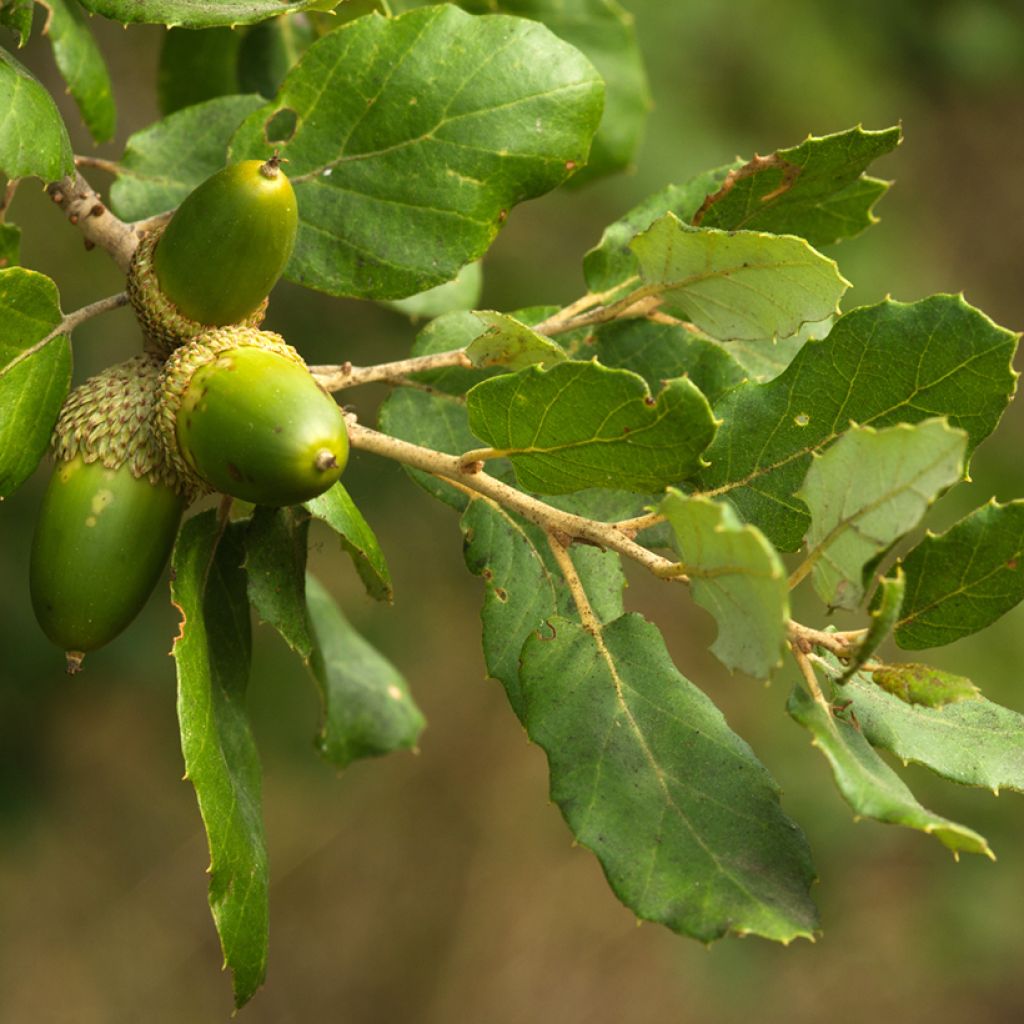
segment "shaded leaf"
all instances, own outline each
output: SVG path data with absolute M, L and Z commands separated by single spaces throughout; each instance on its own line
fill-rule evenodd
M 877 221 L 872 208 L 888 189 L 890 183 L 863 175 L 869 164 L 896 148 L 903 136 L 898 126 L 878 131 L 866 131 L 859 127 L 822 137 L 809 136 L 804 142 L 765 157 L 757 156 L 742 166 L 733 169 L 717 192 L 709 196 L 693 219 L 693 224 L 730 230 L 745 229 L 800 235 L 817 248 L 856 235 Z
M 271 135 L 287 157 L 299 204 L 300 232 L 287 274 L 293 281 L 334 294 L 384 299 L 404 297 L 452 279 L 461 266 L 486 252 L 512 205 L 555 188 L 585 159 L 600 114 L 603 85 L 586 58 L 535 22 L 498 15 L 475 18 L 448 4 L 410 11 L 394 20 L 372 15 L 344 25 L 312 45 L 285 80 L 275 101 L 249 117 L 234 138 L 231 157 L 236 160 L 265 153 Z
M 255 25 L 245 33 L 238 55 L 238 83 L 240 91 L 258 93 L 268 99 L 272 99 L 289 71 L 318 36 L 308 16 L 299 13 L 281 17 Z M 351 0 L 345 0 L 340 4 L 339 16 L 352 6 Z
M 308 522 L 304 515 L 300 521 L 291 508 L 256 507 L 245 534 L 245 564 L 248 599 L 262 620 L 275 628 L 292 650 L 308 661 L 312 653 L 314 643 L 306 606 L 305 587 Z
M 157 73 L 157 95 L 161 112 L 165 117 L 182 109 L 223 96 L 241 92 L 257 93 L 258 89 L 240 87 L 238 72 L 238 57 L 242 36 L 240 32 L 227 27 L 205 29 L 171 29 L 165 35 L 161 49 Z M 228 138 L 244 117 L 259 104 L 253 104 L 232 126 Z
M 78 0 L 40 0 L 49 12 L 45 30 L 49 37 L 57 65 L 92 137 L 98 143 L 109 141 L 113 138 L 116 126 L 116 111 L 109 72 L 102 54 L 96 44 Z
M 120 23 L 153 23 L 191 28 L 248 24 L 293 11 L 324 8 L 324 0 L 80 0 L 86 9 Z
M 13 493 L 35 469 L 49 446 L 50 436 L 69 388 L 71 377 L 71 353 L 67 336 L 59 335 L 40 347 L 36 347 L 62 322 L 58 292 L 54 282 L 42 274 L 19 268 L 0 270 L 0 499 Z
M 183 109 L 130 136 L 110 193 L 112 209 L 125 220 L 144 219 L 174 208 L 203 181 L 226 165 L 228 140 L 243 118 L 263 102 L 257 96 L 226 96 Z
M 389 301 L 385 304 L 412 319 L 431 319 L 450 312 L 471 310 L 479 304 L 483 283 L 482 265 L 479 260 L 465 265 L 452 280 L 406 298 Z
M 680 933 L 709 941 L 729 933 L 752 933 L 785 942 L 799 936 L 810 937 L 816 925 L 816 912 L 808 894 L 813 875 L 807 843 L 798 828 L 781 813 L 776 786 L 746 744 L 729 729 L 717 708 L 672 665 L 659 632 L 638 615 L 627 615 L 602 628 L 597 636 L 561 617 L 551 621 L 550 628 L 528 640 L 523 651 L 522 676 L 530 737 L 547 752 L 552 793 L 577 840 L 597 854 L 615 894 L 641 918 L 657 921 Z
M 511 460 L 522 488 L 540 493 L 557 494 L 592 487 L 608 487 L 650 493 L 691 476 L 701 464 L 701 453 L 713 437 L 716 425 L 705 397 L 687 377 L 670 381 L 654 400 L 642 379 L 631 372 L 609 369 L 592 362 L 564 362 L 546 371 L 534 366 L 480 383 L 466 395 L 470 427 L 480 439 Z
M 460 524 L 464 537 L 464 557 L 468 569 L 485 583 L 485 596 L 482 610 L 483 648 L 488 674 L 503 684 L 512 708 L 522 722 L 525 718 L 525 704 L 519 679 L 519 660 L 523 643 L 556 612 L 555 588 L 544 562 L 527 531 L 506 511 L 486 500 L 469 500 Z
M 5 0 L 0 3 L 0 26 L 7 28 L 17 36 L 19 48 L 25 45 L 29 38 L 31 33 L 35 5 L 34 0 Z
M 669 520 L 681 562 L 681 569 L 689 578 L 693 600 L 712 614 L 718 626 L 718 635 L 710 650 L 731 670 L 739 669 L 756 678 L 767 678 L 782 661 L 789 615 L 789 586 L 786 571 L 777 553 L 756 527 L 742 524 L 729 506 L 698 497 L 690 498 L 672 488 L 657 510 Z
M 1024 500 L 1000 505 L 994 501 L 973 512 L 941 535 L 929 535 L 907 554 L 902 565 L 907 578 L 907 592 L 895 634 L 896 644 L 905 649 L 919 649 L 943 645 L 985 628 L 1024 599 Z
M 852 708 L 864 736 L 873 746 L 888 750 L 903 761 L 922 764 L 944 777 L 963 784 L 987 788 L 997 792 L 1003 788 L 1024 792 L 1024 716 L 980 697 L 935 708 L 907 704 L 858 675 L 844 688 L 844 695 L 852 699 Z
M 10 179 L 35 176 L 51 182 L 74 170 L 73 155 L 65 126 L 50 95 L 28 71 L 4 49 L 0 48 L 0 119 L 0 171 Z
M 401 749 L 413 748 L 426 722 L 414 701 L 403 677 L 391 663 L 354 630 L 324 587 L 311 575 L 307 574 L 306 594 L 310 620 L 316 641 L 310 667 L 320 686 L 324 707 L 324 721 L 318 741 L 319 750 L 326 759 L 341 768 L 360 758 L 379 756 Z
M 693 322 L 699 328 L 721 341 L 767 339 L 793 335 L 804 323 L 820 321 L 832 315 L 849 283 L 841 276 L 835 263 L 814 250 L 803 239 L 752 232 L 731 232 L 691 228 L 669 212 L 630 243 L 638 259 L 646 293 L 660 296 L 663 310 Z
M 260 802 L 260 766 L 244 706 L 251 656 L 251 637 L 245 575 L 241 568 L 244 524 L 230 524 L 222 535 L 213 509 L 185 521 L 172 556 L 171 597 L 183 617 L 173 649 L 178 679 L 178 715 L 186 774 L 195 789 L 211 852 L 209 901 L 227 964 L 233 971 L 236 1007 L 245 1004 L 265 979 L 268 937 L 268 865 Z
M 358 574 L 370 596 L 390 603 L 393 596 L 393 588 L 389 570 L 382 550 L 375 534 L 339 480 L 327 491 L 303 505 L 316 518 L 324 522 L 339 534 L 342 546 L 350 556 Z
M 644 200 L 621 218 L 606 228 L 598 245 L 587 252 L 584 258 L 583 267 L 588 288 L 594 293 L 611 293 L 639 274 L 639 265 L 631 246 L 631 241 L 670 211 L 682 222 L 689 222 L 701 205 L 707 195 L 716 191 L 732 168 L 741 165 L 738 162 L 700 173 L 681 185 L 670 185 Z
M 592 353 L 603 365 L 629 370 L 642 376 L 653 391 L 657 391 L 664 381 L 687 375 L 705 395 L 710 403 L 714 403 L 728 390 L 748 378 L 748 374 L 734 356 L 732 344 L 724 346 L 705 336 L 696 334 L 680 325 L 660 323 L 640 318 L 614 321 L 597 329 L 592 338 Z
M 807 342 L 827 337 L 835 320 L 831 317 L 822 321 L 804 324 L 796 333 L 787 338 L 759 339 L 749 341 L 733 340 L 726 346 L 728 353 L 744 370 L 749 380 L 762 383 L 775 379 L 789 366 Z
M 805 504 L 794 496 L 808 470 L 813 454 L 824 450 L 855 422 L 880 428 L 898 422 L 913 423 L 941 415 L 969 434 L 968 455 L 995 428 L 1014 390 L 1015 377 L 1010 367 L 1018 336 L 997 326 L 958 296 L 937 295 L 909 305 L 890 301 L 850 311 L 838 319 L 826 339 L 805 345 L 785 372 L 767 384 L 743 384 L 731 390 L 716 404 L 715 413 L 724 421 L 706 455 L 712 465 L 700 473 L 699 488 L 713 496 L 727 496 L 744 519 L 757 525 L 780 551 L 796 550 L 810 523 Z
M 813 582 L 818 595 L 829 605 L 854 610 L 864 597 L 864 565 L 918 524 L 933 501 L 943 490 L 962 479 L 967 436 L 964 431 L 950 428 L 944 419 L 930 419 L 916 425 L 900 424 L 880 430 L 869 427 L 854 427 L 812 462 L 801 490 L 796 494 L 808 507 L 812 518 L 807 539 L 807 562 L 813 565 Z
M 0 222 L 0 269 L 16 266 L 20 261 L 20 250 L 21 230 L 17 225 Z
M 606 230 L 600 242 L 583 260 L 588 287 L 595 293 L 617 288 L 637 271 L 637 263 L 629 248 L 629 241 L 670 210 L 681 220 L 691 224 L 709 197 L 719 196 L 700 219 L 704 226 L 730 230 L 748 228 L 804 237 L 814 246 L 822 246 L 859 232 L 874 222 L 873 206 L 888 187 L 887 183 L 861 175 L 870 161 L 895 147 L 900 138 L 897 127 L 873 133 L 858 128 L 818 138 L 810 137 L 800 145 L 746 162 L 741 160 L 702 173 L 680 185 L 671 185 L 645 200 Z M 788 176 L 789 187 L 779 191 Z M 723 192 L 726 181 L 733 183 Z
M 478 443 L 468 426 L 465 403 L 452 396 L 432 394 L 408 388 L 394 389 L 379 411 L 379 428 L 394 437 L 454 455 L 470 450 Z M 404 467 L 409 476 L 434 497 L 459 510 L 464 508 L 467 500 L 464 493 L 431 475 L 409 467 Z
M 843 797 L 857 816 L 871 818 L 885 823 L 902 825 L 934 835 L 957 856 L 960 850 L 993 856 L 984 837 L 970 829 L 930 812 L 919 804 L 907 787 L 883 760 L 854 725 L 837 717 L 798 686 L 793 692 L 787 705 L 790 715 L 813 735 L 812 744 L 819 749 L 830 763 L 836 783 Z

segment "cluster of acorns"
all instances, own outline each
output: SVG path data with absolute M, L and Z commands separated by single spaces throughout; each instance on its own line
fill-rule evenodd
M 77 670 L 85 653 L 107 643 L 132 621 L 150 595 L 167 561 L 185 508 L 200 495 L 217 492 L 259 505 L 294 505 L 326 491 L 341 475 L 349 454 L 343 411 L 316 382 L 298 353 L 277 334 L 260 330 L 269 292 L 288 262 L 298 225 L 295 193 L 275 158 L 231 165 L 201 184 L 181 205 L 163 231 L 147 235 L 138 247 L 129 276 L 128 291 L 146 340 L 146 352 L 101 373 L 72 392 L 62 410 L 51 442 L 56 464 L 39 516 L 31 556 L 31 598 L 37 618 L 49 638 L 67 652 L 69 672 Z

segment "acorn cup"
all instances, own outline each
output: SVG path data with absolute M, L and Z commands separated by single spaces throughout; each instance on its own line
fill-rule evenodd
M 182 514 L 190 496 L 190 486 L 169 463 L 153 431 L 162 359 L 146 353 L 104 371 L 73 391 L 64 405 L 51 441 L 56 467 L 47 488 L 34 535 L 30 559 L 30 594 L 35 614 L 46 635 L 66 652 L 69 673 L 78 671 L 85 653 L 99 648 L 119 634 L 138 614 L 155 586 L 168 559 Z
M 145 235 L 137 248 L 128 277 L 128 293 L 150 349 L 165 355 L 213 327 L 235 324 L 255 328 L 263 322 L 269 292 L 282 274 L 294 247 L 298 221 L 296 195 L 276 155 L 265 162 L 249 160 L 223 168 L 196 188 L 182 203 L 163 230 Z
M 313 379 L 300 355 L 277 334 L 236 326 L 210 331 L 172 352 L 163 369 L 158 420 L 160 437 L 168 457 L 182 477 L 198 490 L 212 490 L 259 505 L 278 506 L 301 503 L 323 493 L 341 476 L 348 459 L 348 439 L 343 412 L 329 394 Z

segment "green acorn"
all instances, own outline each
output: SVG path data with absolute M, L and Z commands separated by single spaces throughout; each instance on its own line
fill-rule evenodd
M 174 351 L 162 373 L 162 396 L 158 420 L 162 441 L 178 472 L 199 488 L 210 489 L 259 505 L 279 506 L 301 503 L 324 492 L 340 477 L 348 458 L 348 440 L 343 413 L 332 397 L 315 382 L 298 353 L 277 334 L 240 327 L 215 329 Z
M 251 160 L 228 166 L 207 179 L 186 198 L 162 231 L 142 238 L 129 273 L 128 292 L 150 346 L 164 354 L 211 328 L 235 323 L 257 328 L 262 321 L 268 293 L 282 274 L 294 245 L 298 219 L 295 193 L 276 156 L 265 162 Z
M 103 372 L 72 392 L 62 410 L 52 441 L 57 465 L 48 486 L 36 526 L 30 558 L 30 593 L 35 614 L 47 637 L 67 652 L 68 672 L 77 672 L 85 653 L 108 643 L 134 619 L 151 593 L 168 558 L 190 490 L 168 462 L 153 431 L 161 365 L 159 357 L 146 353 Z

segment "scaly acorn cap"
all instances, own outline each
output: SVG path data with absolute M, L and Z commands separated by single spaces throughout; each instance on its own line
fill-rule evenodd
M 254 347 L 277 354 L 309 370 L 301 355 L 278 334 L 248 326 L 234 325 L 206 331 L 186 344 L 174 350 L 163 365 L 160 382 L 160 404 L 157 412 L 155 432 L 166 458 L 178 475 L 200 494 L 211 493 L 212 489 L 196 472 L 181 453 L 177 437 L 177 418 L 185 395 L 197 370 L 217 359 L 220 354 L 237 348 Z
M 127 280 L 127 293 L 145 338 L 147 349 L 166 357 L 178 347 L 211 330 L 211 325 L 203 324 L 184 315 L 172 301 L 161 290 L 153 265 L 153 254 L 164 229 L 160 228 L 143 236 L 135 252 Z M 264 299 L 258 308 L 238 323 L 240 327 L 258 329 L 265 318 L 268 300 Z
M 157 411 L 161 390 L 162 358 L 154 353 L 144 353 L 103 371 L 72 391 L 63 406 L 51 439 L 52 454 L 58 462 L 65 463 L 79 457 L 87 464 L 96 462 L 113 471 L 127 464 L 135 478 L 147 477 L 152 484 L 163 484 L 182 496 L 191 497 L 194 492 L 187 476 L 181 475 L 166 455 L 157 433 Z

